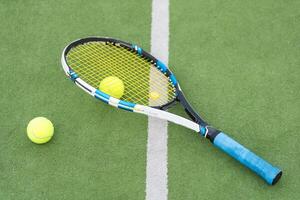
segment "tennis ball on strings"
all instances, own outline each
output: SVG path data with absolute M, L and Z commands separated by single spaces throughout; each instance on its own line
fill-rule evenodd
M 27 135 L 31 141 L 37 144 L 42 144 L 48 142 L 52 137 L 54 133 L 54 129 L 53 125 L 51 121 L 44 117 L 36 117 L 30 121 L 27 127 Z
M 154 91 L 152 92 L 150 92 L 149 97 L 150 95 L 150 99 L 155 100 L 157 100 L 160 96 L 158 92 Z
M 123 96 L 124 92 L 124 85 L 122 79 L 121 81 L 118 77 L 112 76 L 111 76 L 104 78 L 100 83 L 99 88 L 101 91 L 109 95 L 118 99 L 119 99 Z

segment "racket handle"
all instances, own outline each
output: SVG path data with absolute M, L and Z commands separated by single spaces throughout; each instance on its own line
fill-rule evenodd
M 279 180 L 282 174 L 282 171 L 276 167 L 273 166 L 269 163 L 252 152 L 225 134 L 221 132 L 220 133 L 216 135 L 213 141 L 213 144 L 225 152 L 229 155 L 237 160 L 242 164 L 244 165 L 253 171 L 265 180 L 268 184 L 273 185 Z

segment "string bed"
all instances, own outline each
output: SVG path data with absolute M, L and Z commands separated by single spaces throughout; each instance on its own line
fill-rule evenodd
M 117 46 L 110 43 L 100 42 L 87 42 L 71 49 L 66 56 L 67 63 L 79 76 L 83 80 L 95 88 L 99 87 L 101 81 L 105 78 L 111 76 L 115 76 L 123 81 L 125 89 L 124 94 L 120 99 L 126 101 L 149 106 L 161 106 L 171 101 L 176 97 L 175 90 L 168 77 L 161 72 L 147 59 L 138 55 L 136 52 L 121 46 Z M 153 94 L 157 94 L 155 98 L 153 98 Z

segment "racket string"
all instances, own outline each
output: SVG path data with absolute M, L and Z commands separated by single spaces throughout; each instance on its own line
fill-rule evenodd
M 85 61 L 88 61 L 92 59 L 92 57 L 89 56 L 86 56 L 87 57 L 87 59 L 85 59 Z M 136 91 L 134 91 L 135 93 L 138 92 L 141 87 L 138 87 L 136 88 Z M 110 59 L 109 62 L 111 62 L 114 60 Z M 134 73 L 135 75 L 138 75 L 138 73 Z M 98 80 L 96 78 L 94 80 Z M 104 54 L 105 57 L 106 55 Z M 93 76 L 90 76 L 93 77 Z M 90 72 L 90 71 L 89 71 Z M 91 74 L 91 73 L 90 74 Z M 146 80 L 145 81 L 146 81 Z
M 103 60 L 105 61 L 103 61 L 104 64 L 108 64 L 114 61 L 112 60 L 114 59 L 110 59 L 108 56 L 108 55 L 103 54 L 105 57 L 106 55 L 108 59 L 108 61 Z M 84 55 L 86 56 L 86 59 L 83 61 L 89 62 L 92 58 L 92 57 L 88 55 Z M 141 87 L 137 87 L 135 92 L 138 92 Z M 118 77 L 122 79 L 126 77 L 124 76 L 120 76 L 122 77 Z M 139 74 L 135 72 L 136 73 L 132 73 L 135 75 L 139 75 Z M 95 76 L 92 76 L 90 77 L 92 78 L 96 76 L 93 74 L 91 74 Z M 97 79 L 98 78 L 94 78 L 95 82 Z M 147 79 L 143 80 L 146 81 L 147 81 Z M 102 53 L 104 52 L 100 52 L 98 53 Z M 95 51 L 94 53 L 96 53 Z
M 139 89 L 142 87 L 136 87 L 136 89 L 137 90 L 133 91 L 133 94 L 139 92 Z M 166 100 L 167 98 L 165 97 L 167 97 L 166 93 L 161 93 L 163 94 L 162 97 L 163 95 Z M 149 97 L 146 97 L 142 99 L 146 100 L 149 99 L 147 98 Z M 159 80 L 161 79 L 156 79 Z M 130 93 L 132 92 L 129 92 L 129 94 Z M 128 95 L 130 96 L 131 94 Z M 96 80 L 95 78 L 94 80 Z M 154 90 L 155 90 L 155 89 L 154 88 Z
M 125 88 L 124 95 L 120 98 L 123 100 L 149 106 L 159 106 L 167 103 L 171 101 L 175 98 L 175 89 L 168 78 L 153 65 L 147 58 L 143 58 L 134 52 L 122 47 L 100 42 L 91 42 L 79 45 L 69 51 L 67 55 L 67 61 L 69 66 L 85 81 L 93 87 L 97 88 L 103 79 L 109 76 L 115 76 L 123 80 Z M 156 92 L 160 96 L 156 99 L 151 98 L 151 92 Z M 151 81 L 150 78 L 150 73 L 151 75 Z

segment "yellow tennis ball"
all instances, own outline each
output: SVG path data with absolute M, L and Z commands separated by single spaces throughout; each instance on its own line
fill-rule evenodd
M 154 91 L 152 92 L 151 92 L 149 96 L 150 96 L 150 99 L 155 100 L 157 100 L 160 96 L 158 92 Z
M 27 127 L 27 135 L 31 141 L 37 144 L 42 144 L 48 142 L 52 137 L 54 133 L 54 129 L 53 125 L 51 121 L 44 117 L 36 117 L 30 121 Z
M 101 91 L 109 95 L 118 99 L 119 99 L 123 96 L 124 92 L 124 85 L 122 79 L 121 81 L 118 77 L 112 76 L 111 76 L 104 78 L 100 83 L 99 88 Z

